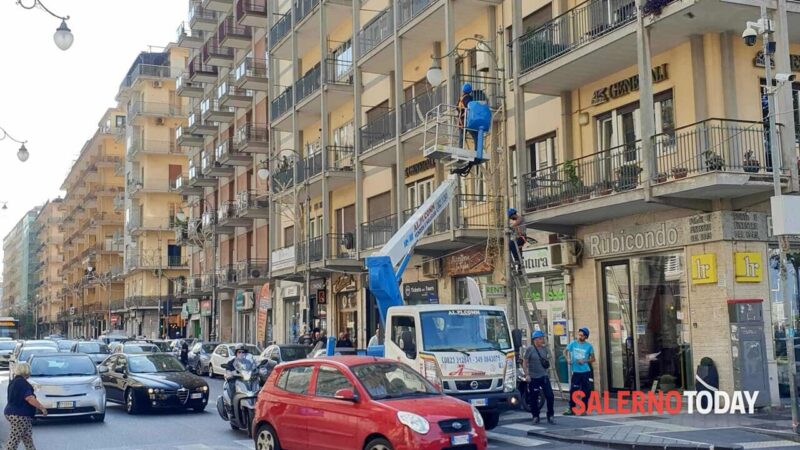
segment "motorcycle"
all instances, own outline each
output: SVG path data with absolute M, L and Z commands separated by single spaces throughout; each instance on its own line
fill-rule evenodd
M 258 393 L 276 364 L 273 360 L 266 359 L 257 364 L 252 355 L 249 354 L 242 358 L 237 358 L 231 363 L 225 363 L 221 367 L 233 373 L 226 377 L 221 396 L 217 397 L 217 411 L 222 419 L 229 422 L 231 428 L 235 430 L 245 429 L 250 437 L 252 433 L 251 426 L 255 413 L 255 404 Z M 230 399 L 229 384 L 234 383 L 234 397 Z

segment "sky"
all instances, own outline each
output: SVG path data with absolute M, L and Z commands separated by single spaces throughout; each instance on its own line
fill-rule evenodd
M 63 194 L 60 190 L 61 183 L 85 142 L 96 130 L 99 121 L 107 108 L 114 106 L 118 86 L 139 52 L 148 50 L 150 46 L 159 48 L 176 41 L 176 29 L 187 16 L 188 0 L 42 0 L 45 6 L 56 14 L 71 17 L 67 23 L 75 38 L 71 49 L 63 51 L 56 47 L 52 37 L 61 21 L 39 9 L 27 10 L 17 5 L 16 0 L 0 0 L 0 126 L 16 139 L 26 141 L 30 159 L 23 164 L 15 156 L 20 145 L 8 139 L 0 141 L 0 202 L 7 202 L 8 210 L 0 210 L 0 239 L 9 233 L 19 219 L 31 208 Z M 24 5 L 31 5 L 35 0 L 23 0 Z

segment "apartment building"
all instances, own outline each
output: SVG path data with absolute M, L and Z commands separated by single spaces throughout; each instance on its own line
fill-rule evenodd
M 120 86 L 117 96 L 120 109 L 125 112 L 125 177 L 124 196 L 120 200 L 125 212 L 124 237 L 124 299 L 111 307 L 119 317 L 119 327 L 131 335 L 155 338 L 165 334 L 176 335 L 182 324 L 179 312 L 182 306 L 172 294 L 172 286 L 188 275 L 187 256 L 171 230 L 182 202 L 176 182 L 188 170 L 184 148 L 176 143 L 176 130 L 186 123 L 186 107 L 177 94 L 175 76 L 186 66 L 188 51 L 171 44 L 164 50 L 141 52 L 131 65 Z
M 778 287 L 777 240 L 772 236 L 769 199 L 773 192 L 772 170 L 780 170 L 783 192 L 797 192 L 798 84 L 783 84 L 777 89 L 778 139 L 769 138 L 765 95 L 764 56 L 760 47 L 747 47 L 740 37 L 746 23 L 760 17 L 758 2 L 641 2 L 643 9 L 628 1 L 549 2 L 537 0 L 523 3 L 522 22 L 527 32 L 518 41 L 519 55 L 512 58 L 521 75 L 516 81 L 526 100 L 525 152 L 517 152 L 519 198 L 529 227 L 566 237 L 559 242 L 560 255 L 578 259 L 563 276 L 554 273 L 537 294 L 541 301 L 568 313 L 549 323 L 552 338 L 568 331 L 562 319 L 590 328 L 598 357 L 594 380 L 601 389 L 664 390 L 693 388 L 693 372 L 703 357 L 710 357 L 719 369 L 721 389 L 759 390 L 761 405 L 777 404 L 788 392 L 784 314 L 789 312 Z M 800 71 L 795 54 L 800 52 L 800 10 L 776 12 L 776 71 L 787 73 Z M 771 161 L 771 145 L 780 146 L 781 161 Z M 532 278 L 548 262 L 528 266 Z M 796 279 L 796 267 L 789 266 L 790 279 Z M 793 283 L 789 295 L 799 298 Z
M 178 142 L 190 148 L 188 155 L 188 175 L 179 180 L 180 191 L 188 201 L 184 219 L 176 226 L 176 237 L 191 247 L 191 277 L 179 287 L 180 295 L 188 299 L 183 313 L 189 322 L 189 335 L 226 341 L 263 342 L 268 321 L 265 316 L 257 333 L 256 295 L 263 290 L 268 274 L 267 183 L 255 175 L 260 165 L 267 157 L 269 137 L 267 127 L 268 97 L 266 42 L 266 14 L 262 3 L 253 2 L 215 2 L 191 1 L 189 7 L 188 22 L 180 27 L 178 43 L 192 51 L 187 69 L 178 79 L 178 93 L 190 102 L 188 124 L 178 130 Z
M 125 190 L 122 168 L 124 161 L 124 144 L 122 140 L 126 125 L 126 116 L 122 109 L 111 108 L 104 113 L 94 134 L 87 140 L 63 181 L 61 188 L 66 193 L 62 202 L 63 216 L 59 229 L 63 237 L 62 255 L 63 261 L 60 276 L 62 285 L 61 296 L 62 306 L 61 319 L 65 325 L 63 331 L 72 337 L 95 337 L 113 328 L 116 321 L 112 314 L 112 306 L 123 299 L 122 266 L 123 238 L 123 211 L 119 206 L 119 201 Z
M 39 230 L 38 240 L 39 244 L 38 261 L 38 284 L 35 295 L 36 301 L 36 308 L 35 317 L 37 321 L 38 337 L 56 333 L 65 334 L 67 330 L 63 327 L 64 323 L 64 318 L 68 311 L 61 295 L 62 285 L 61 275 L 63 262 L 63 232 L 58 228 L 64 217 L 63 199 L 57 198 L 45 203 L 39 212 L 35 222 Z
M 22 333 L 32 334 L 34 329 L 32 318 L 32 305 L 35 298 L 35 289 L 37 281 L 37 271 L 38 229 L 34 224 L 40 208 L 36 207 L 27 212 L 23 216 L 3 239 L 3 277 L 4 287 L 2 301 L 2 311 L 4 316 L 13 316 L 19 320 Z

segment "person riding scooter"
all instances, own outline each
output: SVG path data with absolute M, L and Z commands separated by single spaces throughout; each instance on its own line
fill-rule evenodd
M 245 345 L 241 344 L 235 348 L 235 356 L 223 366 L 226 370 L 225 374 L 226 386 L 227 392 L 228 390 L 229 399 L 233 400 L 235 393 L 235 383 L 230 382 L 232 377 L 236 375 L 236 370 L 234 365 L 237 359 L 242 360 L 246 359 L 248 356 L 252 357 Z

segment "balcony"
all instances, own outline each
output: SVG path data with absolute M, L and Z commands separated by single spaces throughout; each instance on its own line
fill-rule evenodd
M 220 106 L 230 108 L 232 107 L 247 108 L 251 107 L 253 103 L 253 92 L 249 90 L 237 87 L 233 82 L 233 77 L 228 77 L 230 78 L 220 83 L 220 84 L 217 88 L 217 96 Z
M 360 130 L 361 142 L 361 152 L 360 156 L 365 165 L 388 166 L 396 162 L 394 151 L 387 150 L 395 148 L 387 144 L 393 144 L 396 136 L 396 113 L 394 109 L 390 109 L 384 114 L 362 126 Z
M 189 180 L 189 176 L 185 175 L 181 175 L 181 176 L 175 179 L 174 182 L 175 190 L 184 196 L 201 196 L 203 193 L 203 188 L 201 187 L 191 185 Z
M 762 196 L 765 201 L 773 191 L 770 159 L 767 154 L 762 123 L 719 119 L 709 119 L 654 136 L 653 141 L 656 168 L 651 176 L 651 195 L 660 201 L 645 201 L 641 147 L 639 142 L 614 147 L 523 176 L 526 218 L 540 229 L 570 229 L 576 226 L 634 214 L 648 213 L 683 202 L 688 207 L 712 209 L 710 204 L 715 200 Z
M 259 154 L 269 154 L 268 128 L 264 127 L 259 127 L 255 126 L 250 123 L 246 123 L 245 125 L 237 129 L 234 138 L 234 144 L 242 153 Z
M 141 154 L 167 155 L 172 154 L 182 154 L 182 148 L 176 145 L 174 141 L 166 140 L 143 139 L 138 137 L 133 137 L 136 135 L 129 135 L 127 146 L 127 156 L 129 160 L 134 160 Z
M 269 31 L 268 37 L 269 51 L 277 58 L 280 54 L 280 59 L 291 59 L 291 50 L 289 50 L 289 56 L 281 53 L 275 53 L 275 51 L 286 37 L 288 37 L 291 31 L 293 22 L 292 21 L 291 10 L 284 14 L 276 13 L 279 17 Z
M 321 181 L 323 176 L 326 178 L 328 191 L 333 191 L 341 187 L 354 184 L 355 175 L 354 169 L 355 161 L 355 154 L 354 147 L 350 146 L 328 146 L 326 150 L 326 160 L 323 162 L 323 153 L 321 151 L 315 154 L 306 157 L 301 168 L 304 172 L 305 179 L 308 179 L 309 185 L 309 192 L 312 198 L 322 194 L 322 185 Z
M 195 57 L 190 63 L 189 68 L 189 81 L 197 83 L 213 83 L 217 81 L 218 70 L 215 66 L 202 63 L 199 57 Z
M 269 201 L 265 194 L 252 191 L 242 191 L 237 194 L 236 210 L 235 214 L 239 217 L 251 219 L 266 219 L 269 215 Z
M 193 276 L 186 279 L 186 293 L 190 296 L 196 296 L 201 295 L 205 292 L 203 292 L 202 278 L 199 276 Z
M 176 33 L 178 45 L 183 48 L 194 49 L 200 49 L 204 41 L 203 31 L 197 30 L 193 30 L 188 22 L 182 22 L 177 29 Z
M 277 194 L 285 191 L 293 186 L 296 177 L 299 181 L 303 176 L 301 167 L 298 167 L 298 176 L 295 177 L 295 165 L 290 163 L 281 163 L 280 165 L 270 177 L 272 184 L 272 192 Z
M 201 157 L 190 160 L 188 169 L 189 177 L 189 186 L 196 188 L 211 187 L 216 187 L 218 183 L 217 179 L 205 175 L 201 169 L 201 165 L 200 161 L 204 159 L 201 153 Z
M 195 31 L 199 31 L 212 32 L 216 31 L 218 16 L 218 12 L 205 8 L 199 4 L 193 4 L 189 11 L 189 24 L 191 29 Z
M 216 149 L 216 160 L 222 164 L 234 166 L 247 166 L 252 164 L 253 158 L 251 154 L 241 152 L 234 144 L 233 138 L 222 140 Z
M 251 57 L 247 57 L 239 63 L 234 72 L 234 78 L 236 86 L 242 89 L 246 89 L 264 92 L 268 91 L 268 62 L 264 59 L 256 59 Z M 242 1 L 249 1 L 247 0 L 239 0 Z
M 424 236 L 420 239 L 415 250 L 417 254 L 440 256 L 444 252 L 457 251 L 478 244 L 485 243 L 490 234 L 505 226 L 504 217 L 503 200 L 501 196 L 485 195 L 457 194 L 448 210 L 434 220 L 432 225 Z M 416 210 L 405 210 L 404 217 L 407 221 Z
M 357 269 L 362 267 L 362 262 L 358 259 L 355 247 L 354 233 L 328 233 L 324 236 L 319 236 L 303 242 L 298 248 L 298 253 L 297 257 L 301 265 L 311 264 L 305 270 L 313 270 L 325 267 L 329 270 L 339 270 L 344 271 Z
M 253 223 L 252 219 L 244 218 L 237 215 L 237 200 L 223 202 L 217 210 L 217 229 L 220 234 L 232 234 L 235 230 L 236 227 L 251 227 Z
M 251 46 L 252 38 L 252 29 L 248 26 L 238 25 L 234 20 L 232 15 L 226 18 L 219 26 L 218 31 L 218 37 L 220 46 L 238 49 L 247 49 Z
M 202 117 L 201 109 L 199 109 L 189 114 L 188 119 L 187 131 L 191 134 L 203 136 L 215 136 L 218 131 L 218 125 L 205 120 Z M 202 142 L 200 142 L 198 146 L 202 146 Z
M 192 217 L 187 220 L 187 227 L 188 239 L 192 240 L 196 242 L 202 242 L 206 240 L 206 236 L 204 232 L 203 226 L 203 222 L 202 217 Z
M 237 276 L 236 274 L 237 281 L 240 286 L 246 286 L 259 285 L 264 283 L 268 280 L 269 274 L 269 263 L 267 259 L 247 259 L 249 260 L 240 261 L 235 265 Z
M 268 24 L 267 15 L 266 0 L 236 0 L 236 15 L 239 25 L 262 28 L 266 28 Z
M 361 223 L 361 251 L 379 248 L 386 244 L 398 230 L 397 219 L 397 214 L 393 214 L 370 221 Z
M 176 143 L 181 146 L 194 147 L 202 147 L 204 143 L 204 138 L 202 135 L 190 133 L 187 129 L 189 128 L 182 125 L 176 128 Z
M 418 154 L 424 143 L 425 138 L 422 125 L 424 125 L 426 116 L 429 111 L 437 108 L 444 103 L 444 94 L 446 89 L 440 88 L 424 93 L 413 98 L 400 105 L 401 139 L 403 143 L 403 147 L 406 153 L 405 158 Z
M 132 214 L 128 220 L 127 227 L 131 235 L 138 235 L 147 231 L 171 230 L 173 222 L 167 217 L 142 217 L 137 214 Z
M 394 16 L 393 9 L 391 6 L 384 10 L 371 20 L 358 32 L 361 54 L 357 55 L 362 70 L 369 73 L 388 73 L 394 66 L 394 54 L 390 38 L 394 32 Z
M 234 175 L 235 171 L 234 167 L 224 165 L 220 162 L 216 160 L 216 153 L 204 152 L 201 156 L 201 169 L 203 174 L 208 177 L 230 177 Z
M 189 290 L 188 281 L 185 277 L 181 276 L 174 280 L 173 287 L 172 295 L 179 299 L 183 299 L 188 298 Z
M 168 178 L 158 178 L 147 176 L 142 179 L 141 175 L 129 175 L 127 189 L 129 198 L 136 198 L 142 194 L 155 193 L 168 193 L 172 191 Z
M 328 102 L 329 110 L 335 110 L 352 100 L 353 92 L 352 88 L 353 82 L 353 70 L 352 53 L 349 58 L 342 57 L 338 58 L 325 58 L 324 65 L 323 82 L 326 86 L 326 92 L 328 96 Z
M 123 91 L 128 88 L 133 86 L 139 79 L 161 81 L 170 79 L 174 79 L 177 75 L 169 65 L 159 64 L 150 64 L 136 63 L 120 84 L 120 91 Z
M 291 131 L 291 123 L 287 120 L 282 120 L 287 113 L 291 111 L 294 104 L 293 90 L 291 86 L 285 88 L 283 92 L 276 98 L 271 101 L 270 108 L 270 118 L 272 121 L 274 127 L 283 131 Z M 280 122 L 280 129 L 279 127 L 277 122 Z
M 217 225 L 217 219 L 218 217 L 216 209 L 210 209 L 210 208 L 203 211 L 201 218 L 202 229 L 207 232 L 211 232 L 213 233 Z
M 176 104 L 136 101 L 129 105 L 127 113 L 127 124 L 133 124 L 138 117 L 155 117 L 159 118 L 170 117 L 180 117 L 184 113 L 181 105 Z
M 201 275 L 201 280 L 200 292 L 207 294 L 210 294 L 216 285 L 217 277 L 216 273 L 206 273 Z
M 206 9 L 224 13 L 231 11 L 233 7 L 233 0 L 202 0 L 202 6 Z
M 216 285 L 218 291 L 232 291 L 236 289 L 238 284 L 237 279 L 237 272 L 232 265 L 228 265 L 217 269 L 216 274 Z
M 218 99 L 206 98 L 201 102 L 200 109 L 203 120 L 207 122 L 215 122 L 225 124 L 229 124 L 233 121 L 235 114 L 233 108 L 222 106 Z
M 189 239 L 188 227 L 188 223 L 175 220 L 173 224 L 173 229 L 175 233 L 175 241 L 177 245 L 184 245 L 188 243 Z
M 219 45 L 215 38 L 211 38 L 203 47 L 202 52 L 203 63 L 213 66 L 220 67 L 224 67 L 228 68 L 232 67 L 234 54 L 234 49 L 230 47 L 226 47 Z
M 191 81 L 189 73 L 182 73 L 176 80 L 176 91 L 179 96 L 190 98 L 202 98 L 204 93 L 204 83 Z

